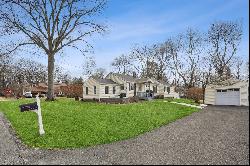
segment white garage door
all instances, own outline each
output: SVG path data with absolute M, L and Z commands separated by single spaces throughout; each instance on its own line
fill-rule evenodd
M 227 89 L 225 90 L 217 90 L 216 95 L 216 99 L 215 104 L 218 105 L 240 105 L 240 90 L 238 89 Z

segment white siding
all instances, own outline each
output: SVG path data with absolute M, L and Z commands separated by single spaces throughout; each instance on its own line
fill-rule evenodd
M 207 87 L 205 90 L 205 101 L 204 99 L 205 104 L 209 104 L 214 105 L 215 103 L 215 89 L 210 87 Z
M 218 89 L 222 89 L 220 90 L 226 89 L 230 89 L 239 88 L 240 90 L 240 105 L 247 106 L 249 106 L 249 94 L 248 90 L 249 84 L 250 83 L 242 81 L 230 86 L 219 86 L 213 85 L 207 86 L 207 88 L 205 90 L 205 104 L 208 104 L 215 105 L 216 96 L 215 96 L 217 88 Z
M 85 83 L 84 81 L 83 88 L 83 98 L 86 99 L 91 99 L 95 98 L 97 99 L 99 98 L 100 84 L 97 82 L 92 78 L 88 79 Z M 94 86 L 96 86 L 96 94 L 94 94 Z M 86 87 L 88 87 L 88 96 L 86 93 Z
M 241 105 L 248 106 L 249 106 L 249 93 L 248 88 L 249 90 L 249 84 L 248 83 L 244 85 L 240 88 L 240 101 Z
M 165 86 L 166 88 L 165 92 L 164 93 L 164 97 L 167 98 L 168 97 L 179 98 L 179 94 L 175 92 L 175 86 L 171 86 L 170 89 L 170 93 L 168 93 L 167 88 L 169 86 Z M 164 92 L 164 89 L 163 90 Z
M 107 75 L 106 78 L 109 79 L 110 79 L 120 85 L 124 85 L 124 90 L 122 91 L 120 91 L 120 86 L 119 89 L 119 94 L 122 93 L 126 93 L 126 97 L 133 97 L 134 95 L 134 90 L 129 90 L 129 82 L 128 82 L 124 80 L 118 76 L 114 74 L 110 73 L 112 74 Z M 131 85 L 134 85 L 134 82 L 130 82 Z
M 118 96 L 120 93 L 120 86 L 117 84 L 101 84 L 100 87 L 100 98 L 119 98 L 119 96 Z M 105 86 L 108 86 L 109 88 L 109 93 L 107 94 L 105 94 Z M 113 87 L 117 88 L 116 89 L 115 94 L 113 94 Z

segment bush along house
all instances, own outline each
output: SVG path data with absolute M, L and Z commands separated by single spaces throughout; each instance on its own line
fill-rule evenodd
M 149 100 L 155 98 L 164 98 L 166 97 L 179 98 L 179 94 L 174 91 L 175 87 L 171 86 L 168 84 L 162 81 L 158 81 L 154 79 L 148 78 L 137 78 L 129 75 L 123 74 L 113 73 L 109 73 L 106 77 L 102 79 L 100 78 L 91 77 L 84 82 L 83 87 L 83 99 L 90 99 L 99 100 L 110 98 L 116 99 L 117 98 L 124 98 L 139 97 L 137 98 L 142 99 Z

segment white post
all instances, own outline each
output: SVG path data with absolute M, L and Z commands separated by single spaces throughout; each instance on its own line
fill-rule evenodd
M 40 101 L 39 94 L 37 94 L 36 97 L 37 104 L 38 106 L 38 110 L 36 112 L 38 116 L 39 130 L 40 135 L 46 134 L 45 133 L 45 132 L 43 128 L 42 117 L 41 110 Z

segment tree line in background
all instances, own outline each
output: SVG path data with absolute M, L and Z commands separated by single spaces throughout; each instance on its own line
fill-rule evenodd
M 164 42 L 159 44 L 145 45 L 142 46 L 138 45 L 134 46 L 129 53 L 115 58 L 111 64 L 114 70 L 114 72 L 137 75 L 139 77 L 145 77 L 154 78 L 158 80 L 163 80 L 177 86 L 181 86 L 188 88 L 205 86 L 206 84 L 218 81 L 222 81 L 233 77 L 239 79 L 249 79 L 248 69 L 249 67 L 249 62 L 243 62 L 244 55 L 238 55 L 239 45 L 242 38 L 242 25 L 240 21 L 216 21 L 210 25 L 207 32 L 201 32 L 197 29 L 192 28 L 188 28 L 185 32 L 169 38 Z
M 13 89 L 13 90 L 22 92 L 23 87 L 28 84 L 30 85 L 40 83 L 46 83 L 48 79 L 47 70 L 47 66 L 40 63 L 36 61 L 29 59 L 22 58 L 18 59 L 13 58 L 13 56 L 7 55 L 2 55 L 0 58 L 1 63 L 0 64 L 0 90 L 2 90 L 7 87 Z M 70 73 L 69 72 L 65 72 L 61 67 L 57 66 L 55 66 L 55 70 L 54 74 L 55 82 L 63 82 L 69 84 L 77 85 L 82 84 L 82 78 L 72 77 Z

